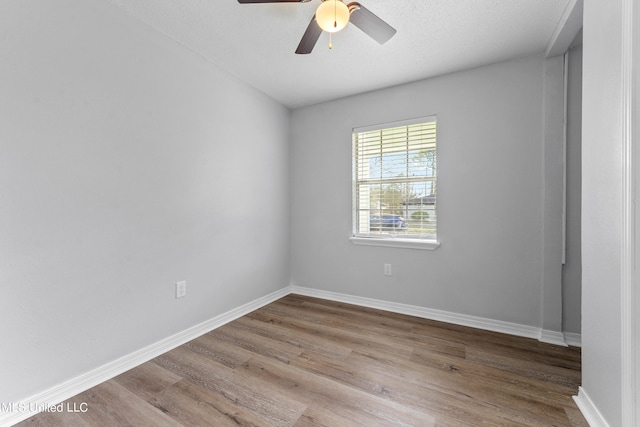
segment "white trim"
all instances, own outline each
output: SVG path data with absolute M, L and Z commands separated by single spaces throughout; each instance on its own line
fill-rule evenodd
M 374 131 L 384 129 L 405 126 L 409 126 L 417 124 L 426 123 L 436 122 L 437 118 L 437 115 L 431 115 L 427 116 L 424 116 L 408 119 L 389 122 L 377 124 L 368 125 L 357 127 L 352 128 L 352 133 L 358 133 L 363 132 Z
M 582 347 L 581 340 L 581 334 L 575 333 L 564 332 L 564 338 L 566 343 L 570 346 L 578 347 Z
M 292 293 L 297 294 L 367 307 L 439 321 L 465 326 L 524 337 L 538 339 L 541 333 L 541 329 L 535 327 L 513 323 L 433 309 L 410 305 L 332 292 L 297 286 L 292 286 Z
M 583 19 L 583 0 L 571 0 L 564 11 L 545 50 L 545 58 L 561 55 L 568 50 L 571 44 L 582 27 Z
M 148 346 L 65 382 L 35 395 L 22 401 L 28 402 L 34 407 L 46 407 L 50 405 L 55 405 L 154 358 L 200 336 L 268 304 L 289 294 L 291 288 L 288 286 L 279 290 L 245 304 Z M 0 413 L 0 426 L 10 426 L 35 415 L 37 411 Z M 31 405 L 24 405 L 28 408 Z
M 622 187 L 621 274 L 621 394 L 622 425 L 634 425 L 636 421 L 636 400 L 637 386 L 636 381 L 635 314 L 635 292 L 634 288 L 635 276 L 634 266 L 635 260 L 635 234 L 634 177 L 635 173 L 633 139 L 634 99 L 633 60 L 633 26 L 634 22 L 633 0 L 622 0 L 622 66 L 622 148 L 621 153 L 622 175 Z
M 590 427 L 610 427 L 606 421 L 593 402 L 582 387 L 579 387 L 579 391 L 578 395 L 573 397 L 574 400 Z
M 540 332 L 539 341 L 545 343 L 558 345 L 567 347 L 568 345 L 565 340 L 565 335 L 561 332 L 553 331 L 542 329 Z
M 569 53 L 568 51 L 564 53 L 563 78 L 563 120 L 562 143 L 562 211 L 561 224 L 562 228 L 561 233 L 562 240 L 561 257 L 561 264 L 566 266 L 567 238 L 567 157 L 568 123 L 568 117 L 569 109 L 568 102 L 569 80 Z
M 349 238 L 349 239 L 353 244 L 358 245 L 379 246 L 386 247 L 407 248 L 411 249 L 434 250 L 440 246 L 440 242 L 433 240 L 410 239 L 394 238 L 367 238 L 354 236 Z

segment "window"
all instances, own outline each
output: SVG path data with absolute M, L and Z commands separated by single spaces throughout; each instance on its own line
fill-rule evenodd
M 353 136 L 353 209 L 354 243 L 377 244 L 387 245 L 391 242 L 411 242 L 415 243 L 401 246 L 418 247 L 414 244 L 430 242 L 433 247 L 425 247 L 432 250 L 436 248 L 437 224 L 436 202 L 437 188 L 436 159 L 436 117 L 423 118 L 383 125 L 354 129 Z

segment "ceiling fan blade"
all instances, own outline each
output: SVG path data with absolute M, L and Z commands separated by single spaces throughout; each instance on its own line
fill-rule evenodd
M 349 10 L 351 11 L 350 18 L 350 22 L 356 26 L 379 43 L 383 44 L 389 40 L 396 32 L 396 30 L 384 21 L 360 4 L 356 2 L 348 3 Z
M 295 52 L 297 54 L 307 54 L 311 53 L 321 34 L 322 30 L 316 22 L 315 13 L 305 32 Z
M 237 1 L 241 4 L 246 4 L 267 3 L 278 3 L 291 2 L 295 2 L 302 3 L 310 1 L 311 0 L 239 0 Z

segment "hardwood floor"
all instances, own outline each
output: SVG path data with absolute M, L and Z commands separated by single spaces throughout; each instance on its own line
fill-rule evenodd
M 41 413 L 23 422 L 18 426 L 144 426 L 359 426 L 588 426 L 572 399 L 581 381 L 580 350 L 544 344 L 537 341 L 297 295 L 289 295 L 72 398 L 66 404 L 73 408 L 84 408 L 86 412 Z

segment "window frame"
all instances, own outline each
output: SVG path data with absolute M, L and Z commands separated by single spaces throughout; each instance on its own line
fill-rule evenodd
M 400 127 L 432 122 L 436 122 L 436 139 L 437 139 L 437 115 L 430 115 L 410 119 L 352 128 L 352 148 L 351 152 L 352 160 L 352 207 L 351 211 L 352 219 L 352 233 L 349 239 L 353 244 L 357 245 L 378 246 L 433 250 L 437 249 L 440 245 L 438 237 L 437 219 L 435 235 L 427 237 L 422 237 L 418 234 L 407 235 L 396 235 L 391 233 L 383 234 L 366 234 L 358 233 L 358 217 L 359 213 L 358 198 L 358 190 L 356 148 L 356 135 L 365 132 L 378 131 Z M 436 159 L 435 179 L 430 179 L 435 183 L 437 183 L 438 174 L 437 169 L 437 161 Z M 438 158 L 438 145 L 436 140 L 435 153 Z M 434 206 L 434 212 L 437 212 L 437 201 Z M 407 178 L 407 183 L 413 179 Z

